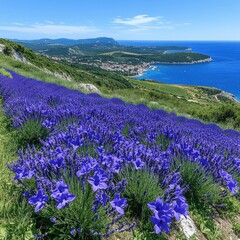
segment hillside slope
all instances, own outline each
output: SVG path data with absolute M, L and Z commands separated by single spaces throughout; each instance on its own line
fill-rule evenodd
M 27 72 L 32 66 L 39 69 L 42 71 L 55 76 L 55 77 L 65 79 L 63 80 L 73 81 L 77 83 L 91 83 L 104 88 L 108 89 L 112 89 L 131 88 L 131 84 L 122 76 L 115 73 L 106 73 L 106 71 L 100 71 L 94 74 L 90 74 L 83 69 L 79 68 L 75 69 L 65 64 L 60 63 L 49 59 L 41 55 L 35 53 L 31 50 L 24 47 L 20 44 L 9 41 L 10 40 L 0 39 L 1 49 L 2 49 L 0 57 L 7 62 L 11 62 L 11 66 L 15 68 L 26 69 Z M 25 65 L 20 64 L 20 62 L 24 63 Z M 15 62 L 11 60 L 19 60 Z
M 182 230 L 186 230 L 183 215 L 195 223 L 190 225 L 195 234 L 191 238 L 206 239 L 238 239 L 240 205 L 237 196 L 240 182 L 239 173 L 239 155 L 240 133 L 232 130 L 224 131 L 215 125 L 208 125 L 196 120 L 192 120 L 159 110 L 153 111 L 142 105 L 127 104 L 118 99 L 107 99 L 95 94 L 88 95 L 56 85 L 29 79 L 11 72 L 12 79 L 0 76 L 0 91 L 6 116 L 0 114 L 0 134 L 6 137 L 3 143 L 8 147 L 0 148 L 0 152 L 11 156 L 7 161 L 5 156 L 1 162 L 12 161 L 12 156 L 7 150 L 16 151 L 16 147 L 24 149 L 28 148 L 28 151 L 19 151 L 19 158 L 9 166 L 16 181 L 15 185 L 7 176 L 7 167 L 3 168 L 1 176 L 4 183 L 0 185 L 1 198 L 0 203 L 0 238 L 7 239 L 26 239 L 34 234 L 40 237 L 46 234 L 48 239 L 71 239 L 71 235 L 78 239 L 95 239 L 95 233 L 99 233 L 102 239 L 116 231 L 120 240 L 133 239 L 137 240 L 150 239 L 185 239 Z M 159 211 L 167 227 L 154 228 L 150 220 L 155 210 Z M 122 230 L 129 232 L 133 229 L 129 236 L 122 235 Z M 123 214 L 125 223 L 121 226 Z M 15 135 L 7 133 L 14 130 Z
M 172 85 L 150 81 L 137 81 L 131 78 L 128 78 L 117 73 L 106 71 L 95 67 L 76 64 L 72 64 L 65 62 L 57 62 L 37 54 L 21 45 L 4 39 L 0 39 L 0 66 L 18 73 L 25 76 L 49 82 L 53 82 L 67 87 L 71 89 L 75 89 L 87 92 L 86 88 L 83 89 L 79 84 L 93 84 L 96 88 L 100 90 L 101 94 L 108 98 L 117 97 L 129 102 L 137 104 L 141 103 L 145 104 L 154 109 L 164 109 L 169 112 L 174 112 L 177 114 L 200 119 L 209 122 L 219 123 L 224 128 L 231 128 L 240 129 L 240 107 L 232 95 L 217 89 L 206 87 L 198 87 L 179 85 Z

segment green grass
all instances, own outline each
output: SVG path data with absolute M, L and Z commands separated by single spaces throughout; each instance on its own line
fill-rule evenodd
M 40 145 L 40 139 L 44 140 L 49 134 L 48 130 L 44 127 L 42 125 L 41 121 L 38 120 L 38 121 L 31 119 L 26 122 L 19 128 L 17 132 L 16 137 L 17 146 L 20 148 L 26 149 L 28 144 L 31 146 L 32 145 L 34 145 L 38 148 Z
M 191 216 L 195 223 L 198 228 L 203 235 L 209 240 L 213 240 L 222 239 L 222 234 L 218 227 L 217 229 L 215 222 L 214 221 L 214 216 L 212 208 L 201 203 L 202 204 L 197 204 L 193 202 L 189 205 L 190 207 L 190 212 Z
M 175 94 L 175 95 L 183 97 L 187 97 L 189 96 L 188 91 L 188 87 L 186 86 L 176 85 L 172 85 L 161 83 L 157 83 L 153 81 L 145 80 L 137 80 L 139 81 L 133 80 L 134 81 L 133 84 L 138 87 L 144 87 L 150 90 L 152 90 L 151 89 L 160 91 L 171 94 Z M 193 89 L 194 88 L 190 89 L 193 90 Z
M 146 169 L 137 170 L 133 167 L 127 166 L 118 177 L 127 179 L 127 186 L 123 196 L 127 198 L 128 206 L 128 211 L 131 217 L 137 220 L 142 225 L 138 227 L 143 229 L 149 227 L 149 229 L 152 229 L 152 223 L 149 224 L 149 219 L 152 213 L 150 209 L 148 208 L 147 204 L 150 202 L 154 202 L 158 196 L 162 196 L 164 191 L 159 185 L 159 181 L 157 176 L 153 174 Z
M 223 197 L 222 196 L 221 189 L 220 185 L 214 182 L 213 177 L 210 173 L 206 172 L 203 167 L 198 164 L 195 163 L 188 160 L 182 160 L 184 161 L 176 160 L 175 164 L 175 168 L 178 168 L 178 166 L 182 166 L 181 167 L 179 171 L 184 182 L 188 185 L 188 189 L 185 195 L 186 195 L 187 200 L 191 202 L 201 202 L 207 204 L 219 204 Z
M 14 136 L 14 132 L 9 130 L 9 120 L 5 116 L 0 106 L 0 172 L 0 225 L 0 239 L 9 240 L 27 240 L 33 239 L 32 229 L 34 228 L 33 222 L 31 221 L 31 217 L 32 213 L 30 210 L 29 206 L 21 197 L 22 193 L 22 189 L 20 188 L 12 182 L 13 174 L 7 169 L 6 163 L 10 163 L 17 158 L 17 145 Z
M 9 72 L 2 68 L 0 68 L 0 75 L 10 78 L 12 78 L 11 72 L 10 74 Z

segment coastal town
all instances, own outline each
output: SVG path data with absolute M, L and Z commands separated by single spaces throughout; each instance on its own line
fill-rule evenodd
M 145 70 L 151 68 L 152 63 L 142 62 L 138 64 L 133 64 L 121 63 L 114 61 L 103 61 L 98 59 L 92 60 L 82 61 L 78 58 L 74 57 L 53 57 L 45 55 L 46 56 L 51 59 L 57 61 L 66 61 L 70 63 L 76 63 L 84 65 L 92 66 L 98 68 L 108 71 L 120 72 L 128 76 L 142 75 Z
M 96 62 L 81 62 L 81 64 L 89 65 L 109 71 L 121 72 L 122 73 L 125 75 L 131 76 L 138 75 L 142 75 L 142 74 L 146 69 L 150 68 L 150 63 L 143 62 L 139 64 L 135 65 L 128 64 L 124 63 L 118 63 L 111 61 L 102 62 L 101 60 L 97 60 Z
M 137 64 L 126 63 L 113 61 L 110 60 L 92 59 L 83 60 L 75 56 L 67 57 L 59 57 L 44 55 L 51 59 L 57 61 L 66 61 L 70 63 L 75 63 L 94 67 L 109 71 L 119 72 L 127 76 L 140 76 L 148 69 L 155 69 L 157 64 L 159 63 L 155 62 L 140 62 Z M 161 64 L 196 64 L 209 62 L 213 61 L 211 57 L 199 60 L 190 62 L 161 62 Z

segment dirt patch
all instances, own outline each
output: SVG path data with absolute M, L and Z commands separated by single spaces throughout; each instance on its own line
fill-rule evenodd
M 217 218 L 216 217 L 215 222 L 216 226 L 219 228 L 222 233 L 223 234 L 222 239 L 227 240 L 240 240 L 240 238 L 238 238 L 238 237 L 235 233 L 232 227 L 232 224 L 230 220 L 229 219 Z

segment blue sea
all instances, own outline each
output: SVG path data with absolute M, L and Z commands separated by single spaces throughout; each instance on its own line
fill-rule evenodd
M 135 78 L 139 79 L 151 79 L 162 82 L 172 84 L 183 84 L 201 86 L 207 86 L 219 88 L 235 95 L 238 100 L 240 100 L 240 42 L 204 41 L 119 41 L 120 44 L 134 46 L 185 46 L 191 48 L 193 52 L 195 52 L 209 55 L 213 60 L 212 62 L 199 64 L 187 65 L 157 65 L 155 70 L 149 69 L 141 76 Z

